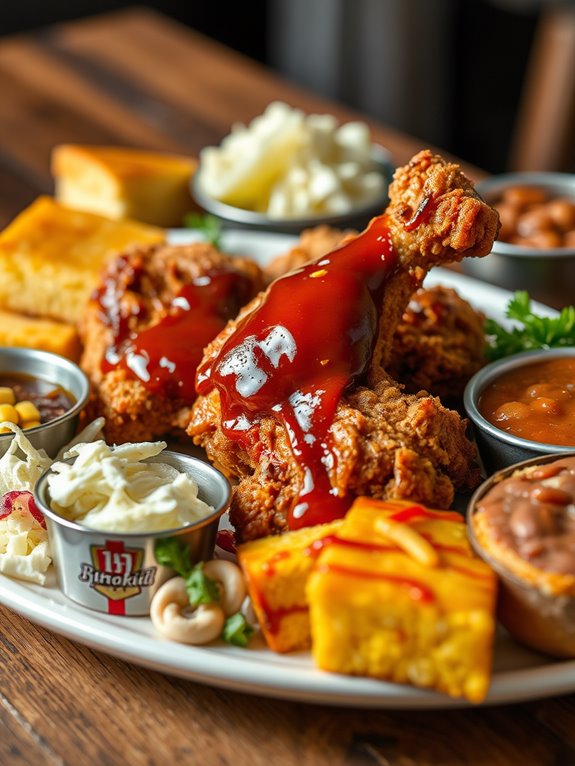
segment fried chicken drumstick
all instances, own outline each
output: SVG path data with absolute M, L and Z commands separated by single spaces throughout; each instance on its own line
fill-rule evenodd
M 396 172 L 390 191 L 390 204 L 385 214 L 373 220 L 367 229 L 335 251 L 277 280 L 242 311 L 207 348 L 197 376 L 198 398 L 192 410 L 188 431 L 216 464 L 239 481 L 235 489 L 230 517 L 240 541 L 343 517 L 355 495 L 408 498 L 437 507 L 449 507 L 455 489 L 466 490 L 478 483 L 474 446 L 465 437 L 465 422 L 430 395 L 405 395 L 384 369 L 391 351 L 394 332 L 410 298 L 430 266 L 489 253 L 498 229 L 498 214 L 479 198 L 459 168 L 424 150 Z
M 485 315 L 474 308 L 453 289 L 440 285 L 419 288 L 411 298 L 394 335 L 391 354 L 386 369 L 393 379 L 402 384 L 404 391 L 415 394 L 422 390 L 439 397 L 444 404 L 457 409 L 462 407 L 464 389 L 468 381 L 486 362 L 486 341 L 484 329 Z M 322 225 L 302 232 L 298 243 L 286 253 L 272 260 L 265 268 L 265 274 L 270 281 L 325 255 L 355 236 L 357 232 L 339 230 Z

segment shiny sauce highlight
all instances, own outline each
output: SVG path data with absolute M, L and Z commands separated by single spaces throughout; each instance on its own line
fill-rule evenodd
M 337 405 L 345 389 L 367 371 L 377 336 L 379 313 L 386 281 L 395 269 L 397 258 L 391 242 L 387 219 L 383 216 L 373 220 L 365 231 L 330 254 L 275 281 L 270 287 L 262 304 L 242 321 L 214 358 L 205 359 L 198 369 L 196 385 L 199 394 L 206 394 L 215 386 L 220 392 L 223 430 L 232 439 L 245 447 L 257 447 L 259 421 L 264 417 L 274 417 L 285 426 L 292 451 L 303 472 L 302 486 L 289 514 L 288 523 L 290 529 L 324 523 L 344 516 L 351 503 L 351 497 L 338 497 L 331 485 L 329 475 L 336 462 L 329 435 Z

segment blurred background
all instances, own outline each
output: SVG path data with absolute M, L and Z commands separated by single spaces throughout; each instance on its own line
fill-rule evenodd
M 320 0 L 251 0 L 246 4 L 221 1 L 185 2 L 140 2 L 277 70 L 287 78 L 377 118 L 384 123 L 444 149 L 490 172 L 533 169 L 575 171 L 575 0 Z M 7 35 L 134 5 L 120 0 L 4 0 L 0 17 L 0 35 Z

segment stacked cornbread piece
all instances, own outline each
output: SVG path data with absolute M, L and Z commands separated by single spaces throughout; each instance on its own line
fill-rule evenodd
M 404 501 L 378 501 L 359 497 L 343 520 L 240 545 L 238 554 L 263 631 L 271 648 L 282 652 L 312 646 L 313 659 L 319 668 L 330 671 L 367 676 L 434 689 L 475 702 L 482 701 L 488 690 L 495 622 L 494 617 L 496 582 L 493 572 L 470 551 L 463 518 L 454 512 L 436 511 Z
M 21 346 L 51 351 L 75 360 L 79 358 L 80 348 L 76 324 L 107 260 L 114 254 L 132 245 L 147 245 L 165 241 L 165 231 L 157 226 L 178 225 L 184 212 L 190 208 L 189 182 L 196 162 L 188 158 L 163 155 L 131 149 L 66 145 L 55 149 L 52 163 L 56 184 L 56 198 L 40 197 L 18 216 L 0 235 L 0 346 Z

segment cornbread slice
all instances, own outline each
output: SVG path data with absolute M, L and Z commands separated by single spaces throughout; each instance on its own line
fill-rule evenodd
M 488 566 L 474 556 L 468 543 L 463 519 L 454 513 L 429 510 L 406 502 L 385 502 L 359 498 L 348 513 L 334 541 L 324 548 L 308 580 L 307 595 L 310 606 L 313 657 L 318 667 L 328 671 L 369 676 L 428 688 L 480 702 L 488 691 L 495 623 L 494 612 L 497 579 Z
M 113 221 L 98 215 L 70 210 L 48 197 L 40 197 L 17 217 L 0 235 L 0 307 L 20 313 L 74 323 L 79 319 L 104 263 L 109 256 L 133 243 L 144 244 L 164 241 L 163 230 L 132 221 Z
M 52 155 L 52 170 L 55 180 L 57 201 L 72 208 L 100 214 L 113 219 L 131 218 L 161 227 L 180 226 L 185 213 L 194 207 L 190 193 L 190 181 L 198 163 L 193 158 L 149 152 L 128 148 L 71 145 L 62 145 L 55 148 Z
M 306 528 L 278 536 L 271 536 L 243 544 L 237 550 L 238 559 L 246 578 L 251 599 L 263 633 L 270 648 L 277 652 L 284 652 L 308 648 L 310 644 L 310 630 L 308 606 L 305 589 L 306 583 L 317 556 L 321 551 L 324 542 L 329 541 L 343 523 L 339 520 L 332 523 Z
M 58 354 L 78 362 L 81 350 L 80 340 L 75 327 L 69 324 L 40 319 L 36 319 L 0 310 L 0 346 L 21 347 L 43 350 Z

